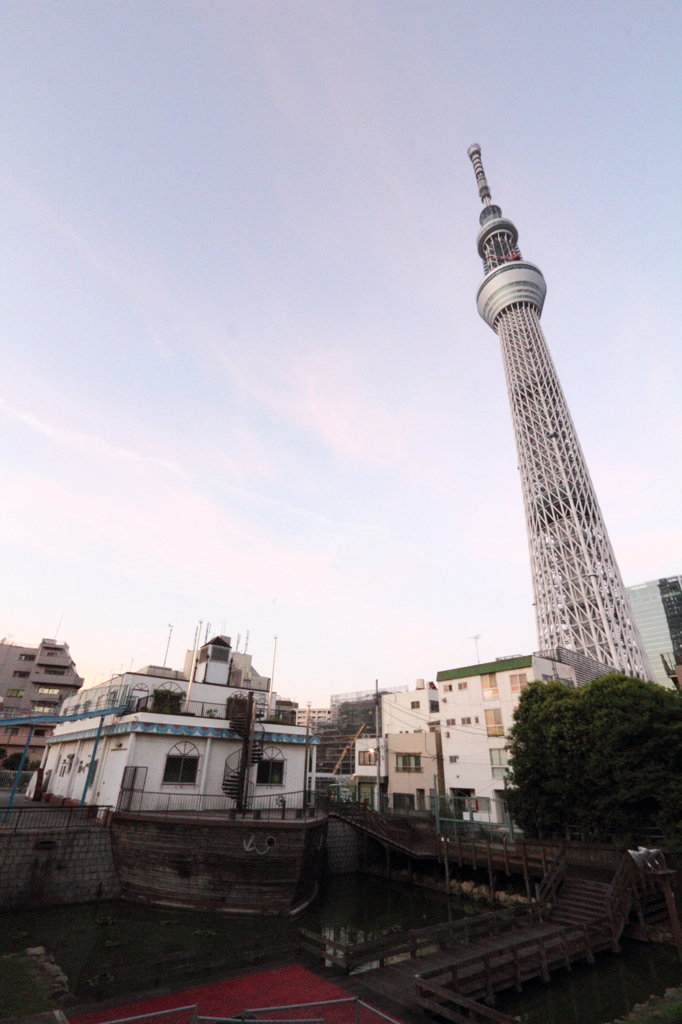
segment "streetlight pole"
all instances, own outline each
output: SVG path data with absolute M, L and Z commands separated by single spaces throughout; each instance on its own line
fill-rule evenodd
M 381 737 L 380 704 L 380 697 L 378 687 L 378 678 L 375 682 L 375 730 L 377 743 L 376 750 L 377 780 L 377 789 L 376 810 L 380 813 L 382 808 L 381 803 Z
M 305 749 L 304 785 L 304 806 L 307 812 L 309 785 L 309 750 L 310 728 L 310 715 L 311 703 L 309 700 L 306 704 L 307 709 L 306 724 Z

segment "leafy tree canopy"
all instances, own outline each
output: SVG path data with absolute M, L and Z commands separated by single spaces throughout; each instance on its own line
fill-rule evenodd
M 676 691 L 617 673 L 610 673 L 575 691 L 558 682 L 532 683 L 522 695 L 515 716 L 510 740 L 511 774 L 510 806 L 515 819 L 529 836 L 543 837 L 565 833 L 567 826 L 577 827 L 581 833 L 595 837 L 619 836 L 627 840 L 642 834 L 644 829 L 661 827 L 672 841 L 677 833 L 682 843 L 682 700 Z

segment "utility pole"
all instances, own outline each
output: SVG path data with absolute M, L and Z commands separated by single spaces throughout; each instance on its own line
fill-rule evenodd
M 380 813 L 382 809 L 381 792 L 381 729 L 380 706 L 380 698 L 377 679 L 375 682 L 375 729 L 377 741 L 376 748 L 377 786 L 376 810 Z

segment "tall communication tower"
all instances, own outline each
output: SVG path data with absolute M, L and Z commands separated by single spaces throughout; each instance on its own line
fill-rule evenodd
M 485 275 L 476 295 L 479 314 L 500 338 L 519 460 L 531 562 L 539 646 L 542 651 L 561 646 L 631 675 L 652 678 L 640 646 L 629 604 L 584 457 L 539 320 L 547 288 L 540 269 L 521 258 L 516 227 L 492 201 L 477 143 L 467 150 L 473 164 L 483 207 L 477 244 Z

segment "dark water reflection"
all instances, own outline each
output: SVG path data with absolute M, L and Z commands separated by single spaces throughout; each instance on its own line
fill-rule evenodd
M 513 1016 L 518 1016 L 524 1024 L 600 1024 L 625 1016 L 636 1003 L 644 1002 L 651 994 L 662 995 L 666 987 L 682 985 L 682 964 L 674 948 L 623 940 L 621 954 L 607 952 L 597 955 L 595 967 L 577 963 L 570 974 L 564 971 L 553 972 L 551 984 L 547 986 L 540 981 L 525 986 L 522 994 L 500 994 L 496 1008 Z
M 449 906 L 444 894 L 368 876 L 356 875 L 329 879 L 316 903 L 297 919 L 229 917 L 223 915 L 115 902 L 7 913 L 0 922 L 0 955 L 44 944 L 69 976 L 73 992 L 85 999 L 91 993 L 86 982 L 96 968 L 109 963 L 123 963 L 184 949 L 209 946 L 228 949 L 231 943 L 260 935 L 295 936 L 301 925 L 342 942 L 357 942 L 387 934 L 434 924 L 489 910 L 488 906 L 452 899 Z M 549 987 L 540 982 L 526 986 L 522 994 L 501 994 L 498 999 L 498 1008 L 528 1024 L 600 1024 L 626 1014 L 635 1003 L 644 1001 L 651 993 L 662 994 L 667 986 L 682 984 L 682 966 L 674 949 L 624 941 L 622 954 L 600 953 L 596 967 L 575 964 L 572 973 L 556 972 Z

